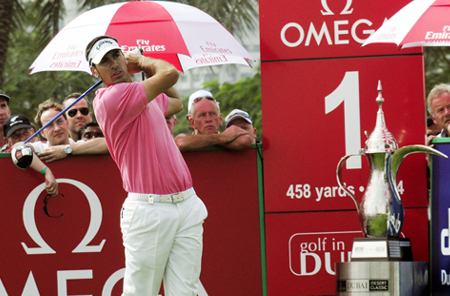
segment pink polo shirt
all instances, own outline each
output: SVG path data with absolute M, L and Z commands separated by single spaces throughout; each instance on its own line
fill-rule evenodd
M 140 193 L 169 194 L 183 191 L 192 187 L 192 179 L 188 168 L 167 126 L 164 116 L 168 107 L 168 97 L 162 93 L 148 104 L 142 81 L 133 83 L 120 83 L 96 91 L 96 96 L 93 103 L 97 120 L 104 133 L 110 153 L 120 170 L 122 177 L 124 189 L 128 192 Z

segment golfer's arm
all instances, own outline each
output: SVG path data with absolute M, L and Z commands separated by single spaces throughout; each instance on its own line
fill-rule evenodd
M 175 89 L 174 87 L 171 87 L 164 92 L 169 98 L 168 109 L 165 115 L 166 116 L 170 116 L 176 114 L 182 110 L 183 108 L 182 102 L 180 97 L 178 93 Z
M 165 61 L 157 59 L 142 57 L 139 65 L 141 70 L 146 74 L 147 78 L 144 82 L 144 86 L 147 97 L 148 102 L 152 101 L 153 99 L 161 93 L 168 91 L 173 93 L 173 90 L 170 90 L 173 86 L 178 80 L 180 74 L 178 70 L 171 64 Z
M 91 140 L 83 142 L 79 142 L 72 144 L 71 143 L 72 150 L 73 148 L 72 154 L 76 155 L 97 154 L 108 154 L 109 152 L 106 142 L 106 138 L 96 138 Z

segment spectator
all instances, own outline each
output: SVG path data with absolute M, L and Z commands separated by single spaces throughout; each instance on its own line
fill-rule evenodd
M 47 139 L 47 142 L 41 142 L 31 143 L 38 155 L 40 159 L 47 162 L 51 162 L 62 159 L 70 155 L 101 154 L 106 154 L 109 152 L 107 148 L 105 139 L 103 138 L 94 139 L 87 142 L 83 141 L 76 144 L 69 136 L 68 124 L 64 113 L 55 120 L 47 127 L 40 132 L 42 136 Z M 63 110 L 63 106 L 50 100 L 48 100 L 39 105 L 39 109 L 35 119 L 36 122 L 40 128 L 52 120 Z
M 177 124 L 177 120 L 176 115 L 165 116 L 167 127 L 168 125 L 169 130 L 173 137 L 174 133 L 174 130 Z
M 216 101 L 210 92 L 204 90 L 200 90 L 189 96 L 188 109 L 188 119 L 194 131 L 192 135 L 179 134 L 175 139 L 176 144 L 181 151 L 191 151 L 205 148 L 211 146 L 218 145 L 229 149 L 240 150 L 250 148 L 252 144 L 250 138 L 244 136 L 250 133 L 236 126 L 232 126 L 224 131 L 223 133 L 219 133 L 219 129 L 223 124 L 223 116 L 220 112 L 219 102 Z
M 3 127 L 5 120 L 11 116 L 11 112 L 9 108 L 9 105 L 10 97 L 5 94 L 1 89 L 0 91 L 0 149 L 7 149 L 7 143 L 5 139 Z
M 229 128 L 230 126 L 235 125 L 249 132 L 248 136 L 250 137 L 252 144 L 256 144 L 256 136 L 257 132 L 256 128 L 254 128 L 252 119 L 251 118 L 248 113 L 242 110 L 238 109 L 234 109 L 229 113 L 225 119 L 225 128 Z
M 62 114 L 47 127 L 41 131 L 41 135 L 48 141 L 46 142 L 39 142 L 31 143 L 35 150 L 35 152 L 39 153 L 52 146 L 62 145 L 69 146 L 75 142 L 69 136 L 69 132 L 68 123 L 66 119 L 66 115 Z M 63 106 L 49 99 L 39 105 L 39 109 L 37 114 L 35 118 L 35 121 L 39 128 L 41 128 L 53 119 L 64 109 Z M 70 151 L 68 154 L 72 153 Z
M 3 129 L 5 137 L 8 143 L 2 148 L 0 152 L 11 152 L 11 147 L 16 143 L 25 141 L 34 134 L 34 129 L 26 116 L 22 114 L 13 115 L 8 118 L 3 124 Z M 32 142 L 34 138 L 33 137 Z
M 79 135 L 79 139 L 84 141 L 91 140 L 97 138 L 101 138 L 105 137 L 101 129 L 98 124 L 99 123 L 93 122 L 91 122 L 84 125 L 80 128 Z
M 450 84 L 439 84 L 434 87 L 430 92 L 427 98 L 427 104 L 429 113 L 431 118 L 435 124 L 437 129 L 442 130 L 437 136 L 431 135 L 427 137 L 426 141 L 426 145 L 431 145 L 432 138 L 439 137 L 447 137 L 450 133 Z
M 66 117 L 68 122 L 69 128 L 70 137 L 76 142 L 80 139 L 79 136 L 79 132 L 81 127 L 86 124 L 92 122 L 92 114 L 90 110 L 90 106 L 86 96 L 81 99 L 68 110 L 66 112 Z M 65 108 L 74 102 L 82 93 L 72 93 L 65 98 L 63 102 L 64 108 Z
M 158 295 L 163 278 L 165 295 L 197 295 L 201 263 L 203 227 L 203 222 L 207 215 L 206 208 L 193 189 L 190 172 L 167 127 L 164 116 L 169 116 L 182 110 L 182 104 L 179 96 L 173 85 L 178 81 L 179 73 L 174 66 L 162 60 L 153 59 L 129 52 L 123 54 L 116 39 L 106 36 L 101 36 L 94 39 L 86 46 L 86 57 L 93 75 L 101 79 L 107 88 L 97 90 L 93 105 L 97 119 L 104 133 L 112 156 L 121 172 L 124 188 L 129 193 L 122 208 L 121 223 L 126 257 L 123 296 Z M 133 82 L 130 74 L 145 72 L 147 79 L 141 82 Z

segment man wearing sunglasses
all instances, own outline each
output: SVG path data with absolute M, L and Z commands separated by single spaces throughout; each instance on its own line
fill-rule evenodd
M 216 145 L 224 147 L 228 149 L 237 150 L 242 150 L 250 148 L 252 144 L 252 140 L 249 136 L 249 132 L 237 126 L 233 125 L 226 129 L 223 133 L 219 133 L 219 129 L 223 124 L 223 116 L 220 112 L 219 102 L 217 102 L 209 91 L 203 90 L 198 90 L 189 97 L 188 108 L 188 113 L 187 117 L 191 126 L 194 131 L 192 135 L 187 135 L 181 134 L 176 137 L 175 141 L 180 151 L 193 151 Z
M 92 122 L 92 113 L 90 112 L 90 108 L 89 103 L 85 97 L 84 97 L 71 107 L 66 113 L 66 117 L 69 125 L 69 130 L 70 136 L 76 143 L 79 139 L 79 133 L 81 127 L 88 123 Z M 68 95 L 63 102 L 64 108 L 65 108 L 74 102 L 82 93 L 73 93 Z

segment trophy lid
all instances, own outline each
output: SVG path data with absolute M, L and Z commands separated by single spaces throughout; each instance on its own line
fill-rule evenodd
M 393 152 L 397 150 L 398 146 L 397 142 L 393 136 L 388 130 L 385 122 L 384 113 L 382 109 L 382 105 L 384 101 L 381 92 L 382 92 L 381 81 L 378 81 L 378 96 L 375 101 L 378 103 L 379 107 L 377 114 L 376 124 L 375 128 L 366 141 L 365 153 L 378 153 Z

